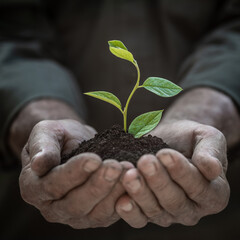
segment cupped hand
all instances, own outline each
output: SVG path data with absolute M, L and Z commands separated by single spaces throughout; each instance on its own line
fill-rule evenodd
M 28 141 L 22 152 L 22 169 L 19 180 L 21 193 L 24 200 L 39 209 L 41 213 L 48 221 L 66 224 L 78 229 L 94 227 L 102 227 L 110 225 L 119 219 L 114 209 L 116 200 L 126 191 L 118 181 L 124 169 L 132 166 L 126 163 L 121 164 L 115 160 L 107 160 L 103 162 L 98 155 L 91 153 L 85 153 L 74 156 L 65 163 L 61 165 L 61 155 L 70 152 L 81 142 L 94 136 L 95 130 L 90 127 L 73 120 L 59 120 L 57 121 L 43 121 L 39 123 L 33 128 Z
M 223 210 L 226 206 L 228 202 L 230 193 L 229 185 L 225 175 L 227 168 L 226 143 L 225 139 L 222 133 L 215 128 L 192 121 L 183 120 L 160 125 L 151 132 L 151 134 L 162 138 L 173 149 L 162 149 L 155 155 L 145 155 L 140 158 L 136 168 L 128 170 L 123 177 L 122 182 L 128 194 L 123 195 L 118 201 L 116 205 L 116 209 L 119 215 L 130 225 L 137 228 L 145 226 L 149 222 L 165 227 L 175 223 L 179 223 L 185 225 L 195 225 L 204 216 L 217 213 Z

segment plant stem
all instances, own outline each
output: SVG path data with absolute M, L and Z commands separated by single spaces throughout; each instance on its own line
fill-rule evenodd
M 129 104 L 131 99 L 133 95 L 137 89 L 139 85 L 140 79 L 140 70 L 136 61 L 135 59 L 134 62 L 135 63 L 133 63 L 137 70 L 137 81 L 134 87 L 127 100 L 126 104 L 124 108 L 123 115 L 124 127 L 124 131 L 127 132 L 127 113 Z

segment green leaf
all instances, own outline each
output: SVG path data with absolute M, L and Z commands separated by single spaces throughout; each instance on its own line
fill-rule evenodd
M 148 90 L 162 97 L 171 97 L 176 95 L 183 90 L 182 89 L 182 88 L 175 84 L 170 81 L 163 78 L 155 77 L 149 77 L 143 84 L 143 85 L 139 87 L 143 87 Z
M 162 116 L 163 109 L 158 111 L 154 111 L 146 113 L 143 114 L 135 118 L 132 122 L 129 127 L 128 132 L 134 135 L 135 138 L 139 138 L 153 129 L 157 126 Z
M 118 108 L 122 113 L 122 108 L 120 100 L 113 94 L 109 92 L 103 91 L 93 91 L 95 92 L 91 92 L 83 93 L 86 95 L 102 100 L 111 104 Z
M 116 40 L 113 40 L 108 42 L 109 46 L 109 48 L 112 54 L 122 59 L 127 60 L 133 63 L 134 63 L 134 58 L 131 52 L 129 52 L 124 44 L 120 41 Z
M 120 41 L 118 40 L 110 40 L 112 41 L 108 41 L 109 46 L 112 47 L 119 48 L 123 49 L 128 50 L 124 44 Z

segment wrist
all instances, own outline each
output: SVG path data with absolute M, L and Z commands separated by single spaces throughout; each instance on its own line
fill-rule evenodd
M 11 125 L 9 129 L 8 140 L 8 144 L 12 152 L 19 158 L 20 158 L 21 151 L 26 142 L 33 127 L 39 122 L 43 120 L 53 120 L 64 119 L 68 118 L 69 119 L 73 119 L 82 122 L 82 121 L 74 110 L 67 104 L 59 100 L 49 99 L 42 99 L 31 102 L 22 109 L 16 117 Z
M 240 118 L 239 113 L 236 108 L 232 100 L 226 95 L 216 90 L 208 88 L 197 88 L 188 91 L 179 98 L 169 109 L 166 113 L 163 119 L 162 123 L 180 120 L 189 120 L 214 127 L 221 131 L 225 136 L 229 147 L 233 146 L 240 141 Z

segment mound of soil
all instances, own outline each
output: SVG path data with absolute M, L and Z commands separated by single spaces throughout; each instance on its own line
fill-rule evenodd
M 125 132 L 119 125 L 115 125 L 101 133 L 96 134 L 95 137 L 87 141 L 82 142 L 77 149 L 73 150 L 71 154 L 62 156 L 62 163 L 66 162 L 70 158 L 75 155 L 85 152 L 92 152 L 98 154 L 103 160 L 108 159 L 114 159 L 120 161 L 129 161 L 136 165 L 137 160 L 143 155 L 148 153 L 152 154 L 156 154 L 160 149 L 170 147 L 165 143 L 164 143 L 162 139 L 155 136 L 147 135 L 149 136 L 144 136 L 140 138 L 134 138 L 134 136 L 130 134 Z

